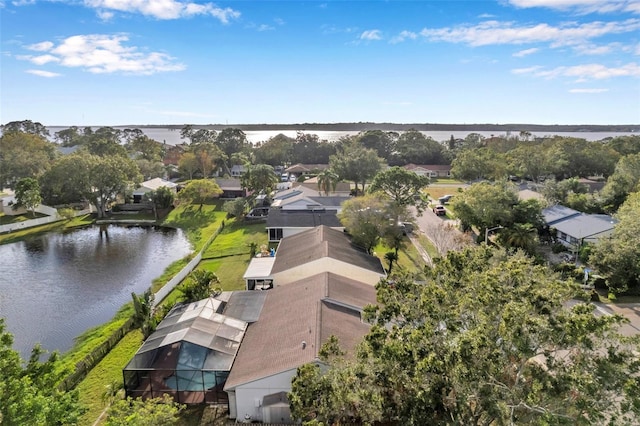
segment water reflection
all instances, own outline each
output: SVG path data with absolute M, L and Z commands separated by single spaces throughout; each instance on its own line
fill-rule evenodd
M 151 228 L 110 226 L 102 229 L 96 226 L 68 233 L 48 234 L 24 241 L 0 246 L 0 316 L 5 317 L 8 330 L 14 334 L 14 346 L 26 357 L 35 342 L 41 342 L 45 349 L 65 351 L 72 346 L 74 338 L 89 328 L 107 322 L 123 304 L 129 301 L 131 292 L 141 293 L 149 287 L 153 279 L 159 276 L 170 263 L 183 257 L 190 252 L 190 246 L 181 231 Z

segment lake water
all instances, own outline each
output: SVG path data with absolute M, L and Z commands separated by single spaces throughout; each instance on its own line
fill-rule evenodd
M 131 300 L 131 293 L 143 293 L 168 265 L 192 252 L 190 245 L 181 230 L 133 227 L 108 226 L 105 233 L 100 233 L 100 227 L 95 226 L 66 233 L 51 233 L 23 241 L 0 246 L 0 316 L 5 318 L 8 331 L 14 335 L 14 349 L 19 350 L 24 358 L 28 357 L 34 344 L 39 341 L 45 349 L 65 351 L 71 348 L 75 338 L 86 330 L 109 321 L 123 305 Z
M 566 137 L 570 137 L 583 138 L 590 141 L 596 141 L 611 137 L 627 135 L 631 135 L 635 133 L 609 132 L 531 132 L 532 137 L 542 137 L 550 135 L 556 135 Z M 175 145 L 185 142 L 180 137 L 180 130 L 161 127 L 148 127 L 141 130 L 150 138 L 160 142 L 164 142 L 169 145 Z M 487 137 L 505 135 L 505 132 L 501 130 L 489 131 L 424 131 L 423 133 L 437 141 L 448 141 L 452 135 L 456 138 L 464 138 L 471 133 L 477 133 Z M 281 133 L 287 136 L 295 138 L 296 134 L 296 130 L 257 130 L 253 131 L 245 131 L 248 141 L 253 144 L 265 141 Z M 316 134 L 321 140 L 336 141 L 344 136 L 354 135 L 358 133 L 357 131 L 329 131 L 308 129 L 303 133 Z M 55 132 L 66 129 L 68 127 L 48 127 L 53 138 Z M 114 128 L 123 130 L 127 127 L 116 127 Z M 512 135 L 517 136 L 519 132 L 513 132 Z

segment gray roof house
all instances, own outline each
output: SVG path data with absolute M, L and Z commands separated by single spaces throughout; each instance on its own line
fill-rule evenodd
M 271 209 L 296 210 L 305 210 L 309 208 L 317 207 L 340 211 L 343 202 L 350 199 L 348 192 L 338 192 L 332 193 L 328 196 L 324 196 L 318 189 L 308 185 L 295 185 L 287 189 L 279 191 L 273 196 L 273 201 L 271 205 Z
M 574 247 L 578 247 L 582 245 L 586 242 L 594 242 L 601 238 L 608 236 L 613 232 L 617 221 L 611 217 L 606 215 L 594 215 L 580 214 L 558 222 L 553 225 L 557 232 L 557 237 L 560 242 L 567 246 Z
M 323 208 L 310 208 L 306 210 L 270 209 L 266 223 L 266 227 L 268 235 L 268 241 L 273 242 L 280 241 L 282 238 L 290 236 L 319 225 L 324 225 L 340 231 L 344 231 L 344 227 L 340 222 L 337 216 L 337 210 L 331 210 Z
M 608 236 L 612 233 L 617 221 L 610 216 L 606 215 L 588 215 L 567 207 L 559 205 L 555 205 L 542 210 L 542 213 L 546 224 L 556 230 L 556 236 L 561 243 L 568 247 L 577 248 L 587 242 L 595 242 L 600 238 Z
M 266 297 L 258 321 L 249 325 L 224 388 L 228 395 L 230 417 L 240 420 L 274 423 L 292 423 L 286 394 L 291 390 L 291 380 L 299 367 L 307 363 L 319 362 L 319 350 L 331 335 L 336 336 L 342 349 L 352 355 L 357 344 L 369 330 L 369 325 L 361 320 L 363 306 L 376 303 L 375 288 L 365 283 L 329 272 L 324 272 L 263 293 Z
M 560 222 L 569 218 L 577 216 L 581 214 L 580 212 L 570 208 L 557 204 L 550 207 L 543 209 L 542 212 L 545 222 L 549 226 L 555 226 L 556 223 Z

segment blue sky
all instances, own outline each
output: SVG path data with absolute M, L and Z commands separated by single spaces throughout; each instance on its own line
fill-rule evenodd
M 258 1 L 196 2 L 181 0 L 0 0 L 0 122 L 28 119 L 48 125 L 136 125 L 151 124 L 377 122 L 424 123 L 640 124 L 640 0 L 368 1 Z

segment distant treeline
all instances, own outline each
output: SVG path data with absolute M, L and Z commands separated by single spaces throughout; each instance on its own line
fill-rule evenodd
M 422 131 L 493 131 L 516 132 L 524 131 L 535 132 L 640 132 L 640 124 L 616 125 L 588 125 L 584 124 L 568 125 L 507 124 L 447 124 L 425 123 L 387 123 L 359 122 L 357 123 L 309 123 L 287 124 L 221 124 L 193 125 L 194 128 L 201 128 L 218 131 L 230 127 L 237 128 L 244 131 L 269 130 L 292 130 L 307 131 L 311 130 L 334 131 L 363 131 L 367 130 L 404 131 L 411 129 Z M 136 125 L 135 127 L 140 129 L 150 127 L 159 128 L 181 129 L 185 125 Z

